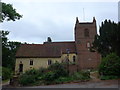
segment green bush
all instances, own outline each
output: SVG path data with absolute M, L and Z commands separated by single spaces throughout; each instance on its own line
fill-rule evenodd
M 45 68 L 41 67 L 40 69 L 39 67 L 39 73 L 43 74 L 43 73 L 47 72 L 47 68 Z
M 104 58 L 103 58 L 99 67 L 99 73 L 104 76 L 120 76 L 120 58 L 114 53 L 112 53 L 108 55 Z
M 55 83 L 60 84 L 58 83 L 62 83 L 69 82 L 75 80 L 71 77 L 59 77 L 59 78 L 55 80 Z
M 73 78 L 76 80 L 89 80 L 90 78 L 90 72 L 86 71 L 82 71 L 74 73 Z
M 19 83 L 22 85 L 26 85 L 33 84 L 40 79 L 37 78 L 40 76 L 39 70 L 33 69 L 27 71 L 19 77 Z
M 36 79 L 34 78 L 37 78 L 33 75 L 29 75 L 23 74 L 25 75 L 21 75 L 19 79 L 19 83 L 23 85 L 28 85 L 34 83 L 35 83 Z
M 55 73 L 51 71 L 44 74 L 46 75 L 43 76 L 43 80 L 48 81 L 54 81 L 56 78 Z
M 115 79 L 119 78 L 116 76 L 101 76 L 100 79 L 102 80 L 106 80 Z
M 3 67 L 2 68 L 2 80 L 6 80 L 11 78 L 12 74 L 11 70 L 7 68 Z
M 53 63 L 55 64 L 49 65 L 51 66 L 46 69 L 44 68 L 37 69 L 39 70 L 34 69 L 26 71 L 26 72 L 19 77 L 19 81 L 21 85 L 28 85 L 43 84 L 52 84 L 59 83 L 68 82 L 76 80 L 88 80 L 90 77 L 89 72 L 81 71 L 82 72 L 77 72 L 73 75 L 69 76 L 69 75 L 63 64 L 57 63 Z
M 68 76 L 68 73 L 63 64 L 57 62 L 53 64 L 48 67 L 48 70 L 53 71 L 55 74 L 56 78 L 58 78 L 64 76 Z

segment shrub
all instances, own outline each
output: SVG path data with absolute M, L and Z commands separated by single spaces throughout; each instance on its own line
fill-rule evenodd
M 45 68 L 41 67 L 40 69 L 39 67 L 39 73 L 43 74 L 43 73 L 47 72 L 47 68 Z
M 115 79 L 119 78 L 116 76 L 101 76 L 100 79 L 103 80 Z
M 26 74 L 29 75 L 39 76 L 41 73 L 42 72 L 38 72 L 40 71 L 36 69 L 33 69 L 26 71 Z
M 56 78 L 58 78 L 62 76 L 68 76 L 67 70 L 65 68 L 63 64 L 57 62 L 53 64 L 48 67 L 48 70 L 53 71 L 55 74 Z
M 33 75 L 28 75 L 24 74 L 22 75 L 21 75 L 19 79 L 19 83 L 23 85 L 28 85 L 34 83 L 35 83 L 36 79 L 35 81 L 35 76 Z
M 75 80 L 71 77 L 60 77 L 54 81 L 56 82 L 54 83 L 61 84 L 59 83 L 69 82 Z
M 65 68 L 63 64 L 57 62 L 53 64 L 48 67 L 49 72 L 47 72 L 41 77 L 39 77 L 39 80 L 44 80 L 48 82 L 48 84 L 50 80 L 51 82 L 54 81 L 60 77 L 64 77 L 68 76 L 67 70 Z
M 12 73 L 10 69 L 3 67 L 2 68 L 2 80 L 6 80 L 11 78 L 12 74 L 10 73 Z
M 103 58 L 99 67 L 99 73 L 105 76 L 112 76 L 110 75 L 115 76 L 120 76 L 120 58 L 114 53 L 112 53 L 108 55 L 104 58 Z
M 48 81 L 54 81 L 56 78 L 55 73 L 51 71 L 44 74 L 46 75 L 43 76 L 43 80 Z
M 19 83 L 23 85 L 27 85 L 35 83 L 38 79 L 39 81 L 38 77 L 40 76 L 39 70 L 33 69 L 27 71 L 19 77 Z
M 74 73 L 73 78 L 76 80 L 89 80 L 90 78 L 90 72 L 86 71 L 82 71 Z

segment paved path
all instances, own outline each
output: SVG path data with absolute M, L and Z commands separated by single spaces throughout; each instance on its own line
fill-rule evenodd
M 44 86 L 40 86 L 26 87 L 27 88 L 118 88 L 119 86 L 118 85 L 118 81 L 116 80 L 108 80 L 106 81 L 92 81 L 86 82 L 76 83 L 62 84 L 52 85 Z
M 118 80 L 104 80 L 106 81 L 101 80 L 103 81 L 99 80 L 97 81 L 90 81 L 86 82 L 74 83 L 62 84 L 52 85 L 38 86 L 34 86 L 20 87 L 17 88 L 116 88 L 120 87 L 120 82 L 118 86 Z

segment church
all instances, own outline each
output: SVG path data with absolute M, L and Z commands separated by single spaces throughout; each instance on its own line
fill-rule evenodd
M 96 69 L 100 63 L 101 56 L 97 51 L 91 52 L 92 43 L 94 40 L 95 35 L 97 34 L 97 30 L 95 17 L 93 17 L 93 21 L 91 22 L 79 22 L 78 18 L 77 16 L 74 29 L 74 33 L 75 41 L 71 41 L 57 42 L 45 42 L 42 44 L 22 44 L 19 48 L 16 54 L 16 58 L 15 71 L 16 73 L 25 72 L 25 71 L 33 68 L 38 69 L 42 67 L 42 68 L 46 68 L 50 65 L 56 62 L 62 63 L 68 61 L 66 62 L 72 63 L 75 65 L 77 65 L 77 69 L 79 70 L 86 69 Z

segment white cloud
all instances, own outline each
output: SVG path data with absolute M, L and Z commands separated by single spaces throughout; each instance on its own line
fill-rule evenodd
M 39 2 L 118 2 L 120 0 L 3 0 L 1 1 L 10 2 L 16 2 L 20 3 L 20 2 L 24 3 L 28 3 Z
M 4 1 L 13 3 L 13 5 L 19 13 L 23 15 L 23 18 L 18 21 L 12 22 L 4 22 L 2 25 L 2 29 L 5 29 L 11 31 L 10 35 L 9 36 L 10 40 L 16 40 L 24 42 L 35 43 L 41 43 L 45 41 L 48 36 L 50 36 L 53 40 L 54 41 L 61 41 L 74 40 L 74 26 L 76 17 L 79 17 L 80 22 L 84 21 L 83 18 L 83 7 L 84 9 L 85 15 L 85 19 L 88 23 L 88 21 L 92 22 L 93 17 L 95 16 L 97 20 L 97 25 L 99 26 L 101 22 L 105 20 L 105 19 L 109 19 L 113 20 L 117 22 L 117 3 L 101 3 L 98 2 L 94 3 L 90 2 L 92 3 L 78 2 L 80 3 L 74 2 L 65 2 L 67 3 L 61 2 L 48 2 L 46 3 L 38 1 L 34 0 L 30 0 L 27 2 L 28 0 L 4 0 Z M 45 0 L 41 0 L 43 1 Z

